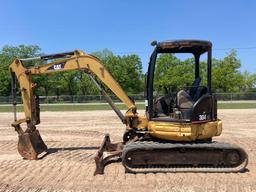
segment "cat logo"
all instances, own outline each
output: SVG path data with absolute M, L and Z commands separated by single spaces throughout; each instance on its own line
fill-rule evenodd
M 53 69 L 56 70 L 63 68 L 61 66 L 61 64 L 55 64 L 57 65 L 53 65 Z
M 65 64 L 66 63 L 57 63 L 59 64 L 55 64 L 48 68 L 47 70 L 59 70 L 64 68 Z

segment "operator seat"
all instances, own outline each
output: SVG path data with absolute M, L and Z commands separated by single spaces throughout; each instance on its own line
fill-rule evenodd
M 193 99 L 186 91 L 182 90 L 178 92 L 177 95 L 177 104 L 178 108 L 192 108 L 193 104 L 195 103 Z
M 193 107 L 193 105 L 198 98 L 195 97 L 199 94 L 197 93 L 201 80 L 200 76 L 199 78 L 198 76 L 194 81 L 189 91 L 182 90 L 177 93 L 177 106 L 180 108 L 189 109 Z
M 168 116 L 170 113 L 172 103 L 174 103 L 173 99 L 171 94 L 170 93 L 157 99 L 155 103 L 157 103 L 153 106 L 155 106 L 155 111 L 156 111 L 158 116 Z

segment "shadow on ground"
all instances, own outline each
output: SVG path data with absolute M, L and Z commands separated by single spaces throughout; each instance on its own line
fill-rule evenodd
M 60 148 L 62 147 L 58 148 L 48 148 L 46 152 L 45 153 L 40 156 L 42 157 L 38 157 L 38 159 L 42 159 L 51 154 L 52 154 L 63 151 L 70 151 L 85 150 L 95 150 L 99 149 L 99 146 L 92 146 L 88 147 L 86 146 L 84 147 L 66 147 Z

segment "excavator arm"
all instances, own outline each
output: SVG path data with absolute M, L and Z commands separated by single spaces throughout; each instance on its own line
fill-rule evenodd
M 39 133 L 35 126 L 40 123 L 40 119 L 39 115 L 40 111 L 39 106 L 39 97 L 33 94 L 37 85 L 32 82 L 32 76 L 44 74 L 56 73 L 61 72 L 75 70 L 85 71 L 100 90 L 101 93 L 122 121 L 124 123 L 128 126 L 132 124 L 131 120 L 137 119 L 137 115 L 136 108 L 132 100 L 128 97 L 124 91 L 104 66 L 98 58 L 77 50 L 73 52 L 63 53 L 32 58 L 22 59 L 17 59 L 10 65 L 10 69 L 12 78 L 13 102 L 14 108 L 14 121 L 12 125 L 19 134 L 18 150 L 22 157 L 29 159 L 36 159 L 38 155 L 47 149 Z M 110 98 L 98 83 L 94 76 L 96 76 L 127 106 L 128 110 L 124 116 L 121 112 L 115 105 Z M 22 98 L 25 118 L 21 119 L 17 119 L 16 110 L 16 100 L 17 82 L 19 82 Z M 28 68 L 24 66 L 25 61 L 44 60 L 50 63 Z M 21 124 L 27 122 L 27 129 L 23 130 Z
M 32 121 L 35 125 L 36 121 L 33 117 L 35 111 L 35 107 L 36 102 L 34 97 L 33 90 L 36 86 L 32 81 L 32 76 L 37 75 L 53 73 L 75 70 L 81 70 L 89 74 L 92 79 L 92 75 L 96 75 L 111 91 L 127 106 L 128 110 L 132 110 L 135 111 L 136 109 L 135 105 L 108 71 L 101 62 L 100 60 L 93 56 L 85 53 L 81 51 L 74 51 L 72 56 L 68 55 L 73 52 L 60 54 L 24 59 L 17 59 L 10 65 L 10 69 L 12 73 L 13 80 L 13 84 L 15 84 L 15 77 L 19 82 L 22 95 L 22 99 L 24 107 L 25 116 L 26 121 Z M 30 68 L 27 69 L 23 64 L 23 62 L 28 61 L 42 59 L 44 60 L 57 59 L 65 56 L 71 56 L 67 58 L 61 59 L 57 61 L 47 64 Z M 17 89 L 14 86 L 13 89 Z M 96 83 L 98 81 L 93 81 Z M 96 87 L 100 88 L 99 86 Z

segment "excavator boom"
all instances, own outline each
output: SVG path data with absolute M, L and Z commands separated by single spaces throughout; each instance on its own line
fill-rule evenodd
M 32 76 L 75 70 L 85 71 L 89 76 L 99 89 L 101 93 L 116 113 L 123 123 L 129 123 L 129 119 L 132 117 L 137 117 L 136 108 L 132 100 L 127 95 L 104 66 L 99 59 L 91 55 L 75 50 L 77 51 L 42 56 L 40 57 L 21 59 L 16 59 L 10 66 L 10 70 L 12 75 L 14 114 L 14 121 L 12 125 L 19 134 L 18 151 L 20 152 L 21 156 L 27 159 L 36 159 L 38 155 L 47 149 L 39 133 L 35 126 L 40 123 L 39 97 L 33 94 L 37 85 L 32 80 Z M 95 76 L 109 88 L 128 108 L 127 116 L 126 118 L 116 106 L 95 78 Z M 21 119 L 17 119 L 16 112 L 16 99 L 17 83 L 19 81 L 25 115 L 25 118 Z M 26 68 L 24 63 L 28 61 L 34 61 L 37 60 L 54 61 L 43 65 Z M 27 127 L 24 131 L 21 127 L 21 123 L 27 123 Z

